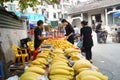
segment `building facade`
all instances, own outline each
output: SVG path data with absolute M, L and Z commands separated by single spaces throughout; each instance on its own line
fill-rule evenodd
M 37 6 L 37 7 L 34 8 L 34 10 L 30 7 L 29 7 L 25 10 L 23 12 L 24 14 L 28 14 L 32 15 L 33 14 L 40 15 L 44 16 L 45 19 L 43 19 L 44 21 L 49 23 L 51 21 L 58 21 L 63 18 L 68 19 L 68 9 L 72 7 L 73 6 L 77 5 L 79 2 L 79 0 L 60 0 L 59 4 L 49 4 L 44 1 L 42 1 L 42 4 Z M 13 3 L 9 2 L 5 3 L 6 8 L 9 12 L 10 11 L 18 13 L 17 15 L 21 16 L 20 15 L 20 9 L 18 5 L 18 1 L 14 1 Z M 36 24 L 36 22 L 38 19 L 34 20 L 28 20 L 31 22 Z M 34 18 L 36 16 L 29 16 Z
M 113 14 L 116 12 L 119 12 L 120 11 L 120 7 L 119 4 L 120 6 L 120 1 L 118 0 L 93 0 L 93 1 L 82 4 L 78 6 L 73 7 L 70 9 L 69 10 L 69 15 L 71 18 L 75 18 L 79 19 L 77 18 L 81 19 L 79 21 L 83 20 L 87 20 L 90 26 L 91 24 L 92 26 L 92 21 L 94 20 L 95 22 L 99 22 L 97 21 L 102 20 L 104 25 L 109 26 L 113 26 L 117 24 L 118 24 L 120 19 L 118 18 L 114 18 Z

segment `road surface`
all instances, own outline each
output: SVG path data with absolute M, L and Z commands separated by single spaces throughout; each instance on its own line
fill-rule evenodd
M 109 76 L 110 80 L 120 80 L 120 44 L 118 43 L 112 43 L 111 38 L 110 40 L 110 36 L 108 39 L 106 44 L 97 44 L 96 40 L 96 36 L 94 32 L 93 34 L 94 38 L 94 47 L 92 48 L 93 56 L 93 64 L 94 64 L 99 67 L 100 71 L 106 75 Z

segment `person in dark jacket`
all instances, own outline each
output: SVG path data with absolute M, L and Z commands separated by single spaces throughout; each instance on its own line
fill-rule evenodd
M 37 22 L 38 27 L 34 30 L 34 46 L 35 50 L 40 46 L 43 41 L 44 40 L 49 38 L 51 37 L 43 37 L 42 34 L 43 22 L 44 21 L 40 20 Z
M 66 35 L 65 33 L 65 35 L 67 39 L 70 43 L 74 44 L 74 30 L 72 26 L 67 20 L 64 19 L 61 21 L 63 26 L 65 26 Z
M 88 60 L 91 62 L 92 62 L 92 51 L 91 50 L 93 45 L 92 32 L 92 28 L 88 26 L 88 22 L 86 21 L 82 21 L 81 23 L 82 27 L 80 31 L 80 35 L 83 40 L 83 47 L 85 48 L 86 58 Z
M 96 31 L 95 31 L 97 35 L 97 42 L 100 43 L 101 43 L 101 39 L 100 41 L 101 36 L 102 26 L 102 21 L 101 19 L 98 23 L 98 25 L 96 27 Z

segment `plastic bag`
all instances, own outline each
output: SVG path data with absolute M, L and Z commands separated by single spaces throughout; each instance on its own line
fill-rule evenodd
M 77 44 L 77 48 L 78 47 L 81 49 L 83 46 L 83 41 L 79 40 Z

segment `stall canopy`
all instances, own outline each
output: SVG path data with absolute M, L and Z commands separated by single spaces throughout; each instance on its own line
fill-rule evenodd
M 31 21 L 36 21 L 41 20 L 45 21 L 45 19 L 43 15 L 39 14 L 26 14 L 27 18 Z
M 120 16 L 120 12 L 117 12 L 113 14 L 113 17 L 119 17 Z
M 16 15 L 20 17 L 22 15 L 22 16 L 26 16 L 27 17 L 29 21 L 36 21 L 41 20 L 45 21 L 45 19 L 44 15 L 40 14 L 21 14 L 20 12 L 15 12 Z

